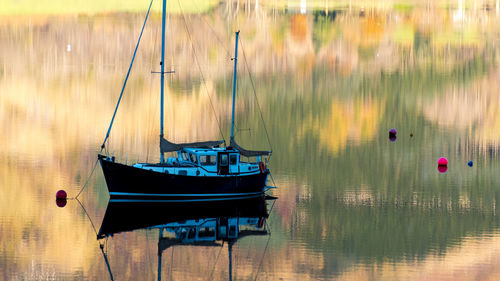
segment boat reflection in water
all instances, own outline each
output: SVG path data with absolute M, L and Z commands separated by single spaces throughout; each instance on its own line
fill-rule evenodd
M 260 235 L 268 235 L 268 230 L 264 221 L 268 218 L 267 203 L 277 198 L 266 196 L 221 200 L 212 200 L 206 201 L 202 200 L 163 202 L 137 202 L 109 201 L 97 239 L 104 239 L 117 233 L 142 229 L 159 229 L 158 252 L 158 280 L 161 280 L 162 252 L 171 247 L 178 245 L 209 246 L 222 247 L 224 242 L 228 244 L 229 258 L 229 280 L 232 280 L 232 247 L 237 240 L 247 236 Z M 102 252 L 109 271 L 111 280 L 114 279 L 105 253 L 102 246 Z

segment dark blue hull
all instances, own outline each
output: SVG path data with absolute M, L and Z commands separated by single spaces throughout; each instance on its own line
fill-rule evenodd
M 176 200 L 190 200 L 194 199 L 207 200 L 222 198 L 233 198 L 258 195 L 263 193 L 265 189 L 268 170 L 258 174 L 215 176 L 194 176 L 167 174 L 134 167 L 114 162 L 100 156 L 99 158 L 103 171 L 109 192 L 112 200 L 122 199 L 149 200 L 161 200 L 165 201 Z

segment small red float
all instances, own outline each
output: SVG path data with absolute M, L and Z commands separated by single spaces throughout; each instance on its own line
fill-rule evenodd
M 64 190 L 60 190 L 58 191 L 57 191 L 56 195 L 56 199 L 67 199 L 67 194 Z

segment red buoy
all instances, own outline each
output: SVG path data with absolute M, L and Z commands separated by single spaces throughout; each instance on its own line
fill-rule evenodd
M 56 195 L 56 199 L 67 199 L 67 194 L 64 190 L 60 190 L 58 191 L 57 191 Z
M 439 158 L 438 162 L 438 166 L 447 166 L 448 164 L 448 160 L 444 157 L 440 157 L 442 158 Z

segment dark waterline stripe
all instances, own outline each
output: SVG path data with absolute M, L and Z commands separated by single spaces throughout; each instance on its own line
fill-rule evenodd
M 208 194 L 162 194 L 140 193 L 132 193 L 114 192 L 110 192 L 111 197 L 112 196 L 145 196 L 176 197 L 194 197 L 192 196 L 201 197 L 224 196 L 244 196 L 260 194 L 264 193 L 264 191 L 260 191 L 262 192 L 242 193 L 230 193 Z
M 200 199 L 190 199 L 168 200 L 159 200 L 137 199 L 110 199 L 110 202 L 117 203 L 124 203 L 145 202 L 201 202 L 216 201 L 220 201 L 235 200 L 253 198 L 259 196 L 254 195 L 250 195 L 248 196 L 235 197 L 227 198 L 222 198 Z

